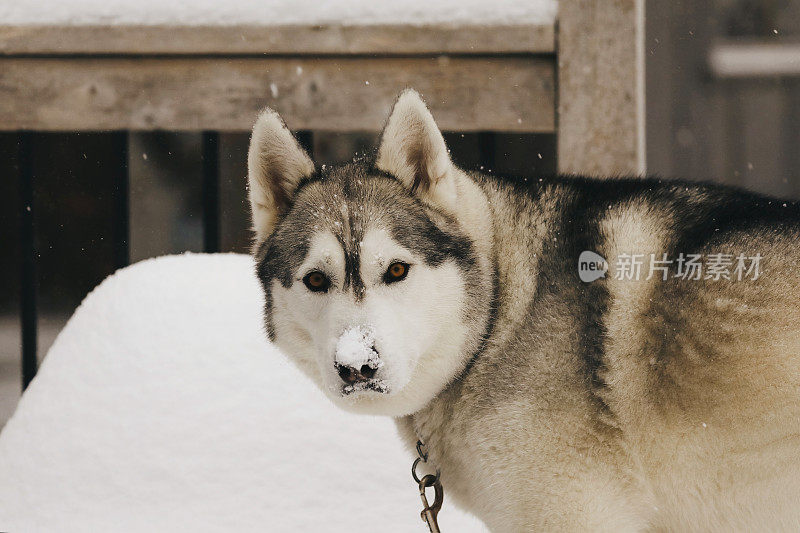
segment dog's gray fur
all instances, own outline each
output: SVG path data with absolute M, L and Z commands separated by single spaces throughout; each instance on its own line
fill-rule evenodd
M 493 531 L 794 531 L 800 529 L 800 206 L 724 187 L 645 179 L 594 180 L 571 176 L 512 182 L 477 174 L 465 174 L 450 163 L 438 130 L 415 92 L 403 93 L 387 125 L 376 161 L 360 161 L 322 172 L 315 169 L 274 113 L 266 112 L 255 126 L 250 160 L 251 201 L 257 238 L 254 249 L 266 297 L 266 326 L 271 338 L 343 408 L 393 415 L 409 445 L 424 438 L 450 497 L 483 519 Z M 419 259 L 418 277 L 436 276 L 462 291 L 450 321 L 460 326 L 448 333 L 448 345 L 433 333 L 416 358 L 408 382 L 391 394 L 367 390 L 355 399 L 331 388 L 327 369 L 331 359 L 325 342 L 311 340 L 322 325 L 292 314 L 305 296 L 298 275 L 315 235 L 326 230 L 339 242 L 345 266 L 330 295 L 313 298 L 342 298 L 355 320 L 371 320 L 360 309 L 373 292 L 400 298 L 401 291 L 362 279 L 361 245 L 368 228 L 380 227 L 388 230 L 389 239 Z M 578 277 L 577 255 L 589 249 L 611 259 L 622 253 L 760 253 L 763 275 L 755 281 L 617 280 L 613 276 L 584 284 Z M 427 316 L 436 306 L 421 302 L 419 314 Z M 432 317 L 437 329 L 455 325 Z M 349 324 L 336 322 L 330 336 Z

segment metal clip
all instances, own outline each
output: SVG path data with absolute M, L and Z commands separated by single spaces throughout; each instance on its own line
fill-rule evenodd
M 419 464 L 428 462 L 428 454 L 422 441 L 418 440 L 416 447 L 418 455 L 412 465 L 412 477 L 418 483 L 420 495 L 423 505 L 423 509 L 421 513 L 421 518 L 428 526 L 431 533 L 441 533 L 437 521 L 437 516 L 441 508 L 443 501 L 443 489 L 440 479 L 440 472 L 437 468 L 435 475 L 431 474 L 424 475 L 421 479 L 418 476 L 416 470 Z M 428 487 L 433 487 L 435 492 L 435 497 L 433 505 L 429 504 L 425 492 Z
M 427 523 L 431 533 L 440 533 L 439 527 L 437 521 L 437 515 L 441 508 L 443 501 L 443 487 L 438 477 L 428 473 L 419 482 L 420 496 L 424 507 L 421 513 L 422 520 Z M 426 488 L 433 486 L 435 493 L 435 499 L 432 505 L 428 502 L 426 495 Z
M 424 444 L 418 440 L 416 448 L 417 448 L 418 456 L 413 462 L 411 470 L 412 476 L 415 482 L 420 483 L 421 479 L 417 473 L 417 468 L 420 463 L 427 463 L 428 457 L 427 453 L 422 451 Z M 437 467 L 435 477 L 438 482 L 440 475 L 440 471 Z

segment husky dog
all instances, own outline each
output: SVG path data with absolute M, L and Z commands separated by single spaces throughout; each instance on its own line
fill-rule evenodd
M 353 412 L 392 415 L 410 445 L 423 438 L 449 495 L 496 531 L 800 531 L 800 206 L 725 187 L 645 179 L 599 180 L 568 176 L 513 181 L 464 172 L 454 165 L 432 116 L 415 91 L 401 94 L 385 126 L 374 160 L 318 169 L 273 110 L 264 111 L 253 128 L 248 164 L 257 269 L 266 296 L 265 321 L 268 336 L 338 405 Z M 638 257 L 642 275 L 612 273 L 611 265 Z M 700 257 L 725 260 L 726 272 L 706 261 L 706 271 L 686 275 L 687 268 Z

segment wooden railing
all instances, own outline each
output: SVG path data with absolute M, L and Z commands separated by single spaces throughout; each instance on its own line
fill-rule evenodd
M 128 131 L 202 131 L 204 250 L 219 250 L 219 133 L 248 131 L 257 112 L 267 104 L 279 110 L 290 126 L 303 131 L 299 137 L 310 147 L 313 131 L 379 131 L 396 94 L 407 85 L 421 91 L 443 131 L 478 133 L 485 166 L 489 169 L 495 160 L 493 132 L 543 133 L 556 135 L 558 170 L 599 174 L 636 174 L 644 171 L 643 44 L 643 0 L 624 0 L 616 2 L 561 0 L 557 24 L 505 26 L 296 26 L 290 27 L 0 26 L 0 130 L 17 132 L 22 252 L 21 262 L 23 383 L 27 385 L 36 372 L 36 251 L 33 244 L 35 211 L 32 131 L 112 131 L 120 160 L 113 177 L 118 189 L 114 238 L 116 267 L 128 264 Z

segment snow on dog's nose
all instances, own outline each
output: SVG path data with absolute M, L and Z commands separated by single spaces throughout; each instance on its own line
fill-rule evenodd
M 344 393 L 348 394 L 357 390 L 371 389 L 380 392 L 385 392 L 385 387 L 382 381 L 373 379 L 377 371 L 383 365 L 374 343 L 374 329 L 370 326 L 355 326 L 347 329 L 343 332 L 337 342 L 336 347 L 334 364 L 338 374 L 345 383 Z

